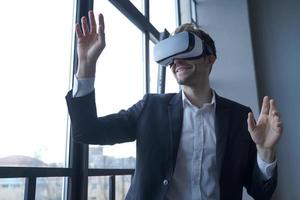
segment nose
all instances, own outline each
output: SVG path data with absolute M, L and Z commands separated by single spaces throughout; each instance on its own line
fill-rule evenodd
M 183 63 L 185 61 L 183 59 L 175 58 L 174 60 L 173 58 L 172 64 L 171 62 L 170 67 L 176 67 L 176 65 L 179 65 Z
M 173 63 L 176 64 L 184 63 L 183 62 L 184 60 L 183 59 L 175 58 L 174 60 L 173 58 Z

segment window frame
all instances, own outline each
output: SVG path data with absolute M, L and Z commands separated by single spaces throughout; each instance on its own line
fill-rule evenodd
M 191 23 L 195 24 L 195 25 L 199 24 L 196 22 L 198 21 L 197 18 L 197 6 L 198 2 L 195 0 L 190 0 L 190 13 Z M 194 14 L 196 16 L 193 16 L 193 12 Z
M 36 191 L 36 179 L 40 177 L 65 177 L 63 185 L 64 185 L 64 191 L 63 193 L 64 199 L 71 200 L 76 200 L 87 199 L 88 195 L 88 176 L 110 176 L 110 187 L 109 194 L 113 200 L 115 188 L 115 175 L 129 175 L 133 176 L 134 169 L 88 169 L 89 145 L 85 144 L 77 143 L 70 137 L 69 137 L 67 149 L 67 154 L 68 154 L 65 168 L 47 168 L 25 167 L 0 167 L 0 178 L 25 178 L 25 190 L 24 199 L 34 199 Z M 149 0 L 143 0 L 144 9 L 142 14 L 129 0 L 109 0 L 115 7 L 129 19 L 132 23 L 144 33 L 143 45 L 144 57 L 144 77 L 145 93 L 149 93 L 150 89 L 150 59 L 149 44 L 150 40 L 155 44 L 160 40 L 168 36 L 168 33 L 160 33 L 149 21 Z M 76 13 L 75 22 L 80 23 L 81 16 L 87 16 L 89 10 L 93 10 L 93 6 L 94 0 L 76 0 L 75 7 Z M 73 52 L 72 57 L 73 61 L 72 66 L 72 70 L 70 80 L 70 85 L 73 86 L 74 82 L 74 75 L 77 70 L 78 62 L 75 32 L 73 33 L 74 43 L 72 44 Z M 160 67 L 158 78 L 158 93 L 164 93 L 165 81 L 165 67 Z M 180 0 L 175 0 L 177 9 L 176 18 L 177 25 L 181 24 L 180 11 Z M 72 131 L 68 120 L 69 132 L 69 136 L 72 135 Z

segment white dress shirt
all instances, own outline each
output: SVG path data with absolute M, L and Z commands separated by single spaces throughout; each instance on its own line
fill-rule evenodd
M 210 103 L 205 103 L 200 109 L 190 103 L 182 91 L 183 103 L 183 122 L 182 133 L 179 146 L 174 174 L 167 195 L 167 200 L 198 200 L 207 199 L 215 200 L 219 199 L 219 189 L 216 159 L 216 142 L 215 127 L 214 123 L 215 119 L 215 93 Z
M 215 116 L 215 109 L 216 105 L 215 98 L 215 94 L 213 91 L 213 97 L 210 103 L 206 103 L 200 108 L 198 108 L 191 103 L 182 92 L 183 110 L 183 121 L 181 137 L 179 146 L 174 174 L 167 193 L 166 198 L 168 200 L 211 200 L 209 199 L 218 200 L 219 198 L 219 187 L 217 170 L 216 165 L 216 139 L 214 122 Z M 80 79 L 76 77 L 74 78 L 73 97 L 78 97 L 86 95 L 94 90 L 94 78 Z M 258 166 L 266 180 L 272 177 L 276 164 L 276 160 L 272 163 L 268 163 L 264 161 L 257 154 L 257 160 Z

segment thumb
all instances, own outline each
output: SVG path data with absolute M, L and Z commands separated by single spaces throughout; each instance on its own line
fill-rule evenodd
M 252 112 L 250 112 L 249 111 L 247 120 L 248 126 L 248 131 L 251 132 L 254 130 L 256 126 L 256 122 L 254 116 Z

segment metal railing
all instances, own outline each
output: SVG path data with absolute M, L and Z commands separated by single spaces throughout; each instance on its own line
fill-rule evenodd
M 25 178 L 25 185 L 24 200 L 34 200 L 36 193 L 36 179 L 42 177 L 67 177 L 72 178 L 76 174 L 72 168 L 49 168 L 27 167 L 0 167 L 0 178 Z M 133 176 L 134 172 L 134 169 L 88 169 L 88 176 L 109 176 L 109 200 L 115 200 L 116 192 L 116 186 L 115 177 L 118 176 L 129 175 Z

